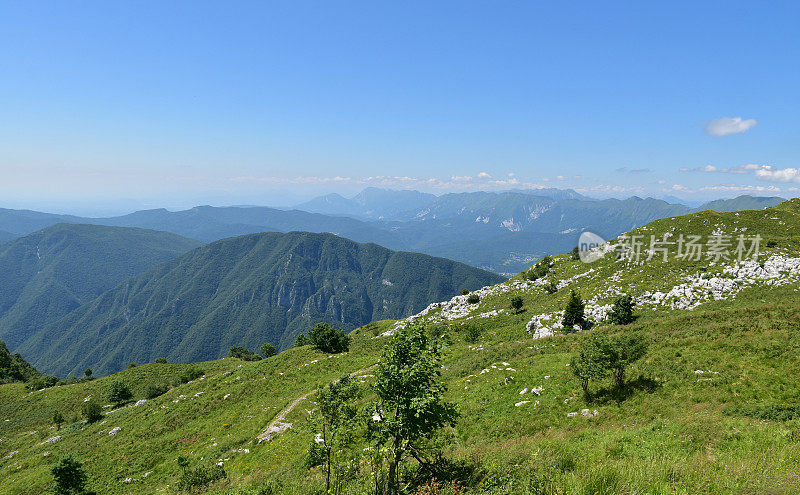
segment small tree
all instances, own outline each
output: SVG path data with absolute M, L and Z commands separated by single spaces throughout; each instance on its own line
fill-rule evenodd
M 170 389 L 166 383 L 161 383 L 159 384 L 150 384 L 147 389 L 145 395 L 147 399 L 154 399 L 166 393 Z
M 186 471 L 189 465 L 189 461 L 187 457 L 183 455 L 179 455 L 176 460 L 177 465 L 182 469 L 184 476 L 186 473 Z
M 122 404 L 131 400 L 133 396 L 131 389 L 124 381 L 118 380 L 111 383 L 109 387 L 107 396 L 109 401 L 116 405 Z
M 564 311 L 564 315 L 562 322 L 565 332 L 569 332 L 574 331 L 574 326 L 577 325 L 583 328 L 586 323 L 584 311 L 585 307 L 584 303 L 577 293 L 573 290 L 572 290 Z
M 552 281 L 551 281 L 544 286 L 544 290 L 549 294 L 554 294 L 558 289 L 557 285 Z
M 477 294 L 472 293 L 474 294 L 470 294 L 465 301 L 469 304 L 478 304 L 480 301 L 480 296 Z
M 460 292 L 461 295 L 465 295 L 469 294 L 469 290 L 467 289 L 461 289 Z
M 231 346 L 227 356 L 229 357 L 241 359 L 245 361 L 255 361 L 262 360 L 260 356 L 252 351 L 243 347 L 237 346 Z
M 61 412 L 59 411 L 55 411 L 52 418 L 52 422 L 56 425 L 57 429 L 60 430 L 61 426 L 64 422 L 64 418 Z
M 443 399 L 445 388 L 439 380 L 442 348 L 441 343 L 428 341 L 424 327 L 414 326 L 400 329 L 385 348 L 376 374 L 375 391 L 378 398 L 376 413 L 375 434 L 379 443 L 388 446 L 389 454 L 388 490 L 391 495 L 399 493 L 398 468 L 406 456 L 410 455 L 424 463 L 419 445 L 420 441 L 431 438 L 438 429 L 446 425 L 454 425 L 457 417 L 455 407 Z
M 611 371 L 615 384 L 620 388 L 624 387 L 625 383 L 625 374 L 626 368 L 643 357 L 647 351 L 647 343 L 644 337 L 636 335 L 622 335 L 613 337 L 609 339 L 607 355 L 608 355 L 608 367 Z
M 612 324 L 619 325 L 626 325 L 635 321 L 636 317 L 633 313 L 633 306 L 634 308 L 633 297 L 630 295 L 626 294 L 618 297 L 615 301 L 609 314 L 609 320 Z
M 102 419 L 103 415 L 101 406 L 97 402 L 92 399 L 88 401 L 83 403 L 81 409 L 82 414 L 88 423 L 93 423 Z
M 136 362 L 132 361 L 130 362 L 129 362 L 128 366 L 129 370 L 131 368 L 135 368 L 138 364 Z
M 586 396 L 590 398 L 589 383 L 591 379 L 600 379 L 608 374 L 608 358 L 607 351 L 608 347 L 606 339 L 597 334 L 593 334 L 582 342 L 578 354 L 572 358 L 570 365 L 573 374 L 579 379 L 583 391 Z
M 333 327 L 326 323 L 318 323 L 313 327 L 309 333 L 309 339 L 312 345 L 323 352 L 335 354 L 337 353 L 346 352 L 349 348 L 350 339 L 343 330 Z
M 156 358 L 154 361 L 154 363 L 159 364 L 167 364 L 167 359 L 164 357 L 159 357 L 161 358 Z
M 84 374 L 87 379 L 91 379 L 93 375 L 93 372 L 91 368 L 87 368 L 84 372 Z
M 358 415 L 355 402 L 360 393 L 358 384 L 349 375 L 345 375 L 337 381 L 332 382 L 326 387 L 319 391 L 317 395 L 317 403 L 320 409 L 320 415 L 318 425 L 321 431 L 321 440 L 320 444 L 323 450 L 323 461 L 325 472 L 326 493 L 331 493 L 331 475 L 334 470 L 335 479 L 333 481 L 337 493 L 341 482 L 341 473 L 333 466 L 340 466 L 339 458 L 346 454 L 346 448 L 354 442 Z
M 260 351 L 262 355 L 266 358 L 272 357 L 272 356 L 276 355 L 277 352 L 274 346 L 270 343 L 265 343 L 260 347 Z
M 522 297 L 520 296 L 515 296 L 511 298 L 510 305 L 511 309 L 514 310 L 515 313 L 519 313 L 523 306 L 524 306 L 524 302 Z
M 55 493 L 60 495 L 77 494 L 82 494 L 86 493 L 86 488 L 87 476 L 83 469 L 82 464 L 71 455 L 66 455 L 60 459 L 50 470 L 55 482 Z
M 578 246 L 575 246 L 571 252 L 571 258 L 574 262 L 575 261 L 580 259 L 580 251 Z
M 305 334 L 301 333 L 297 337 L 294 344 L 294 347 L 301 347 L 309 345 L 311 343 L 308 338 Z

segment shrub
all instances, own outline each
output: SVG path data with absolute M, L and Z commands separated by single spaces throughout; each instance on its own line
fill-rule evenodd
M 585 306 L 583 302 L 576 292 L 572 290 L 564 311 L 564 316 L 562 320 L 564 331 L 568 333 L 574 331 L 574 326 L 577 325 L 582 328 L 586 326 L 585 313 L 584 315 Z
M 544 290 L 549 294 L 554 294 L 558 290 L 557 286 L 555 282 L 552 281 L 550 282 L 544 286 Z
M 323 352 L 335 354 L 345 352 L 349 349 L 350 338 L 341 329 L 335 328 L 325 323 L 318 323 L 313 327 L 309 333 L 309 339 L 312 345 Z
M 55 494 L 82 494 L 86 493 L 85 487 L 87 480 L 87 476 L 83 469 L 82 464 L 71 455 L 66 455 L 60 459 L 50 470 L 55 482 Z
M 476 294 L 471 294 L 467 297 L 466 302 L 469 304 L 478 304 L 480 301 L 480 296 Z
M 64 418 L 61 412 L 59 411 L 55 411 L 52 418 L 52 422 L 58 427 L 56 428 L 60 430 L 61 426 L 64 422 Z
M 647 344 L 643 337 L 635 335 L 623 335 L 607 337 L 600 334 L 594 334 L 582 342 L 578 356 L 574 357 L 572 362 L 573 374 L 581 380 L 584 391 L 588 394 L 587 386 L 590 379 L 600 378 L 611 373 L 617 387 L 622 388 L 625 384 L 625 373 L 627 368 L 646 354 Z
M 256 361 L 263 359 L 259 355 L 243 347 L 237 346 L 231 346 L 227 356 L 229 357 L 241 359 L 245 361 Z
M 304 466 L 308 469 L 321 465 L 326 461 L 326 451 L 324 446 L 318 443 L 313 439 L 312 439 L 305 456 L 304 461 Z
M 133 362 L 129 362 L 128 367 L 129 369 L 132 368 L 136 367 L 138 365 L 137 363 L 132 361 Z
M 27 383 L 26 388 L 30 390 L 40 390 L 51 387 L 57 385 L 59 381 L 57 377 L 50 375 L 42 375 L 38 377 L 31 380 Z
M 166 383 L 162 383 L 160 384 L 150 384 L 147 389 L 145 395 L 146 399 L 153 399 L 166 393 L 170 389 Z
M 154 361 L 154 363 L 159 364 L 167 364 L 167 359 L 163 357 L 159 357 L 161 358 L 156 358 Z
M 477 325 L 473 324 L 464 324 L 461 328 L 463 335 L 464 341 L 468 343 L 476 343 L 480 339 L 481 333 L 481 329 Z
M 111 383 L 108 390 L 107 396 L 109 401 L 116 405 L 122 404 L 131 400 L 133 395 L 129 386 L 124 381 L 118 380 Z
M 579 351 L 578 355 L 573 357 L 570 364 L 571 372 L 579 379 L 583 391 L 586 396 L 590 396 L 589 387 L 590 380 L 602 378 L 608 374 L 607 341 L 597 334 L 593 334 L 582 342 Z
M 800 418 L 800 405 L 790 404 L 773 404 L 769 405 L 753 405 L 731 406 L 727 407 L 724 411 L 728 414 L 746 416 L 769 421 L 787 421 Z
M 262 355 L 266 358 L 272 357 L 273 356 L 277 354 L 277 352 L 274 346 L 270 343 L 265 343 L 260 347 L 260 351 Z
M 571 252 L 571 258 L 573 261 L 580 260 L 580 251 L 578 247 L 579 246 L 575 246 Z
M 84 372 L 85 377 L 87 378 L 91 378 L 93 374 L 93 372 L 91 368 L 87 368 Z
M 636 318 L 633 314 L 633 309 L 634 305 L 632 296 L 626 294 L 621 296 L 616 299 L 609 314 L 609 320 L 612 324 L 621 325 L 626 325 L 634 322 Z
M 624 386 L 626 368 L 643 357 L 647 351 L 647 344 L 644 337 L 636 335 L 623 335 L 613 337 L 609 339 L 608 359 L 608 367 L 611 372 L 615 382 L 618 387 Z
M 770 240 L 766 242 L 766 247 L 769 248 L 773 248 L 777 247 L 778 243 L 777 242 L 773 240 Z
M 175 386 L 186 383 L 192 381 L 201 377 L 205 374 L 204 371 L 198 368 L 192 366 L 188 368 L 175 379 L 174 384 Z
M 460 292 L 461 295 L 465 295 L 469 294 L 469 290 L 467 289 L 461 289 Z
M 524 306 L 524 302 L 522 297 L 520 296 L 515 296 L 511 298 L 510 305 L 511 309 L 518 313 L 522 308 Z
M 432 324 L 427 326 L 428 334 L 435 339 L 443 338 L 447 333 L 449 329 L 447 325 L 441 324 Z
M 101 406 L 97 402 L 91 399 L 82 404 L 81 409 L 82 414 L 88 423 L 93 423 L 102 419 L 103 415 Z
M 214 465 L 210 467 L 200 467 L 193 469 L 184 470 L 178 485 L 180 489 L 187 490 L 201 489 L 218 480 L 227 478 L 227 474 L 221 466 Z
M 301 347 L 306 346 L 311 344 L 311 343 L 306 335 L 301 333 L 301 334 L 297 336 L 296 341 L 295 339 L 294 347 Z

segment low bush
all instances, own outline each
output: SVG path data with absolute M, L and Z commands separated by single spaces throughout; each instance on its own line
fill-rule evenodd
M 204 371 L 198 368 L 192 366 L 188 368 L 175 379 L 174 384 L 175 386 L 189 382 L 204 376 Z
M 170 389 L 166 383 L 162 383 L 160 384 L 150 384 L 147 389 L 145 395 L 146 399 L 153 399 L 166 393 Z
M 179 489 L 186 490 L 190 490 L 201 489 L 216 481 L 227 478 L 227 474 L 221 466 L 214 465 L 210 467 L 200 467 L 193 469 L 188 469 L 184 471 L 178 484 Z

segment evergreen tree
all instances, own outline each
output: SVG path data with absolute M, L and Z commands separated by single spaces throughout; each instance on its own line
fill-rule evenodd
M 618 297 L 615 301 L 609 314 L 609 320 L 612 324 L 619 325 L 626 325 L 635 321 L 636 317 L 633 313 L 634 303 L 631 295 L 626 294 Z
M 515 296 L 511 298 L 510 305 L 511 309 L 512 309 L 517 313 L 521 310 L 524 304 L 523 298 L 520 296 Z
M 562 320 L 564 331 L 568 333 L 574 331 L 574 326 L 577 325 L 582 328 L 584 328 L 586 323 L 584 311 L 585 309 L 585 304 L 577 293 L 573 290 L 571 293 L 564 310 L 564 316 Z

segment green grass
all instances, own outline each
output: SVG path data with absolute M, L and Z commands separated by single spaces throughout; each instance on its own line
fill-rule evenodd
M 598 327 L 591 331 L 636 333 L 648 338 L 648 355 L 627 373 L 631 386 L 623 395 L 612 389 L 611 379 L 590 385 L 595 398 L 585 399 L 567 364 L 586 333 L 532 340 L 524 326 L 534 314 L 561 309 L 571 287 L 587 296 L 604 295 L 609 287 L 623 285 L 633 293 L 669 286 L 698 268 L 717 269 L 706 264 L 655 263 L 623 270 L 622 263 L 607 259 L 590 266 L 595 271 L 551 295 L 536 287 L 482 298 L 472 315 L 509 307 L 510 297 L 522 294 L 526 310 L 518 314 L 506 311 L 495 317 L 469 319 L 482 329 L 475 343 L 465 342 L 463 334 L 453 330 L 441 373 L 449 388 L 447 398 L 457 404 L 461 416 L 456 427 L 442 432 L 446 455 L 461 468 L 467 494 L 602 493 L 658 494 L 677 493 L 797 493 L 800 489 L 800 421 L 792 411 L 798 410 L 797 378 L 800 374 L 800 286 L 796 283 L 779 286 L 753 285 L 727 300 L 710 301 L 689 312 L 662 307 L 637 308 L 638 321 L 623 327 Z M 373 323 L 354 332 L 350 352 L 333 358 L 308 348 L 292 349 L 266 360 L 251 363 L 228 359 L 197 364 L 207 375 L 137 407 L 126 407 L 94 425 L 71 424 L 56 432 L 48 422 L 57 408 L 69 419 L 90 393 L 100 398 L 111 381 L 121 379 L 132 385 L 137 400 L 152 382 L 171 382 L 187 365 L 143 365 L 98 380 L 30 393 L 20 384 L 0 385 L 0 472 L 4 493 L 40 493 L 50 486 L 49 468 L 60 455 L 70 451 L 85 462 L 92 488 L 101 493 L 173 493 L 181 472 L 174 460 L 180 453 L 191 458 L 193 467 L 222 461 L 229 478 L 210 486 L 210 493 L 257 493 L 266 486 L 279 487 L 277 493 L 320 493 L 323 481 L 318 469 L 306 470 L 302 459 L 315 432 L 308 421 L 314 397 L 304 400 L 286 418 L 294 427 L 270 442 L 255 444 L 253 440 L 289 402 L 344 374 L 376 364 L 386 338 L 373 338 L 394 324 L 388 321 Z M 676 227 L 702 232 L 718 223 L 746 225 L 779 242 L 771 251 L 798 256 L 797 215 L 790 208 L 735 214 L 706 213 L 651 223 L 645 233 Z M 561 256 L 555 258 L 553 279 L 565 279 L 587 271 L 588 266 Z M 345 493 L 365 493 L 368 477 L 364 466 Z M 599 411 L 595 417 L 566 416 L 584 409 Z M 519 391 L 543 385 L 541 397 Z M 58 433 L 63 439 L 51 445 L 38 444 Z M 618 270 L 624 273 L 618 282 L 610 278 Z M 114 437 L 106 433 L 113 427 L 122 428 Z M 1 459 L 12 451 L 20 451 L 9 459 Z

